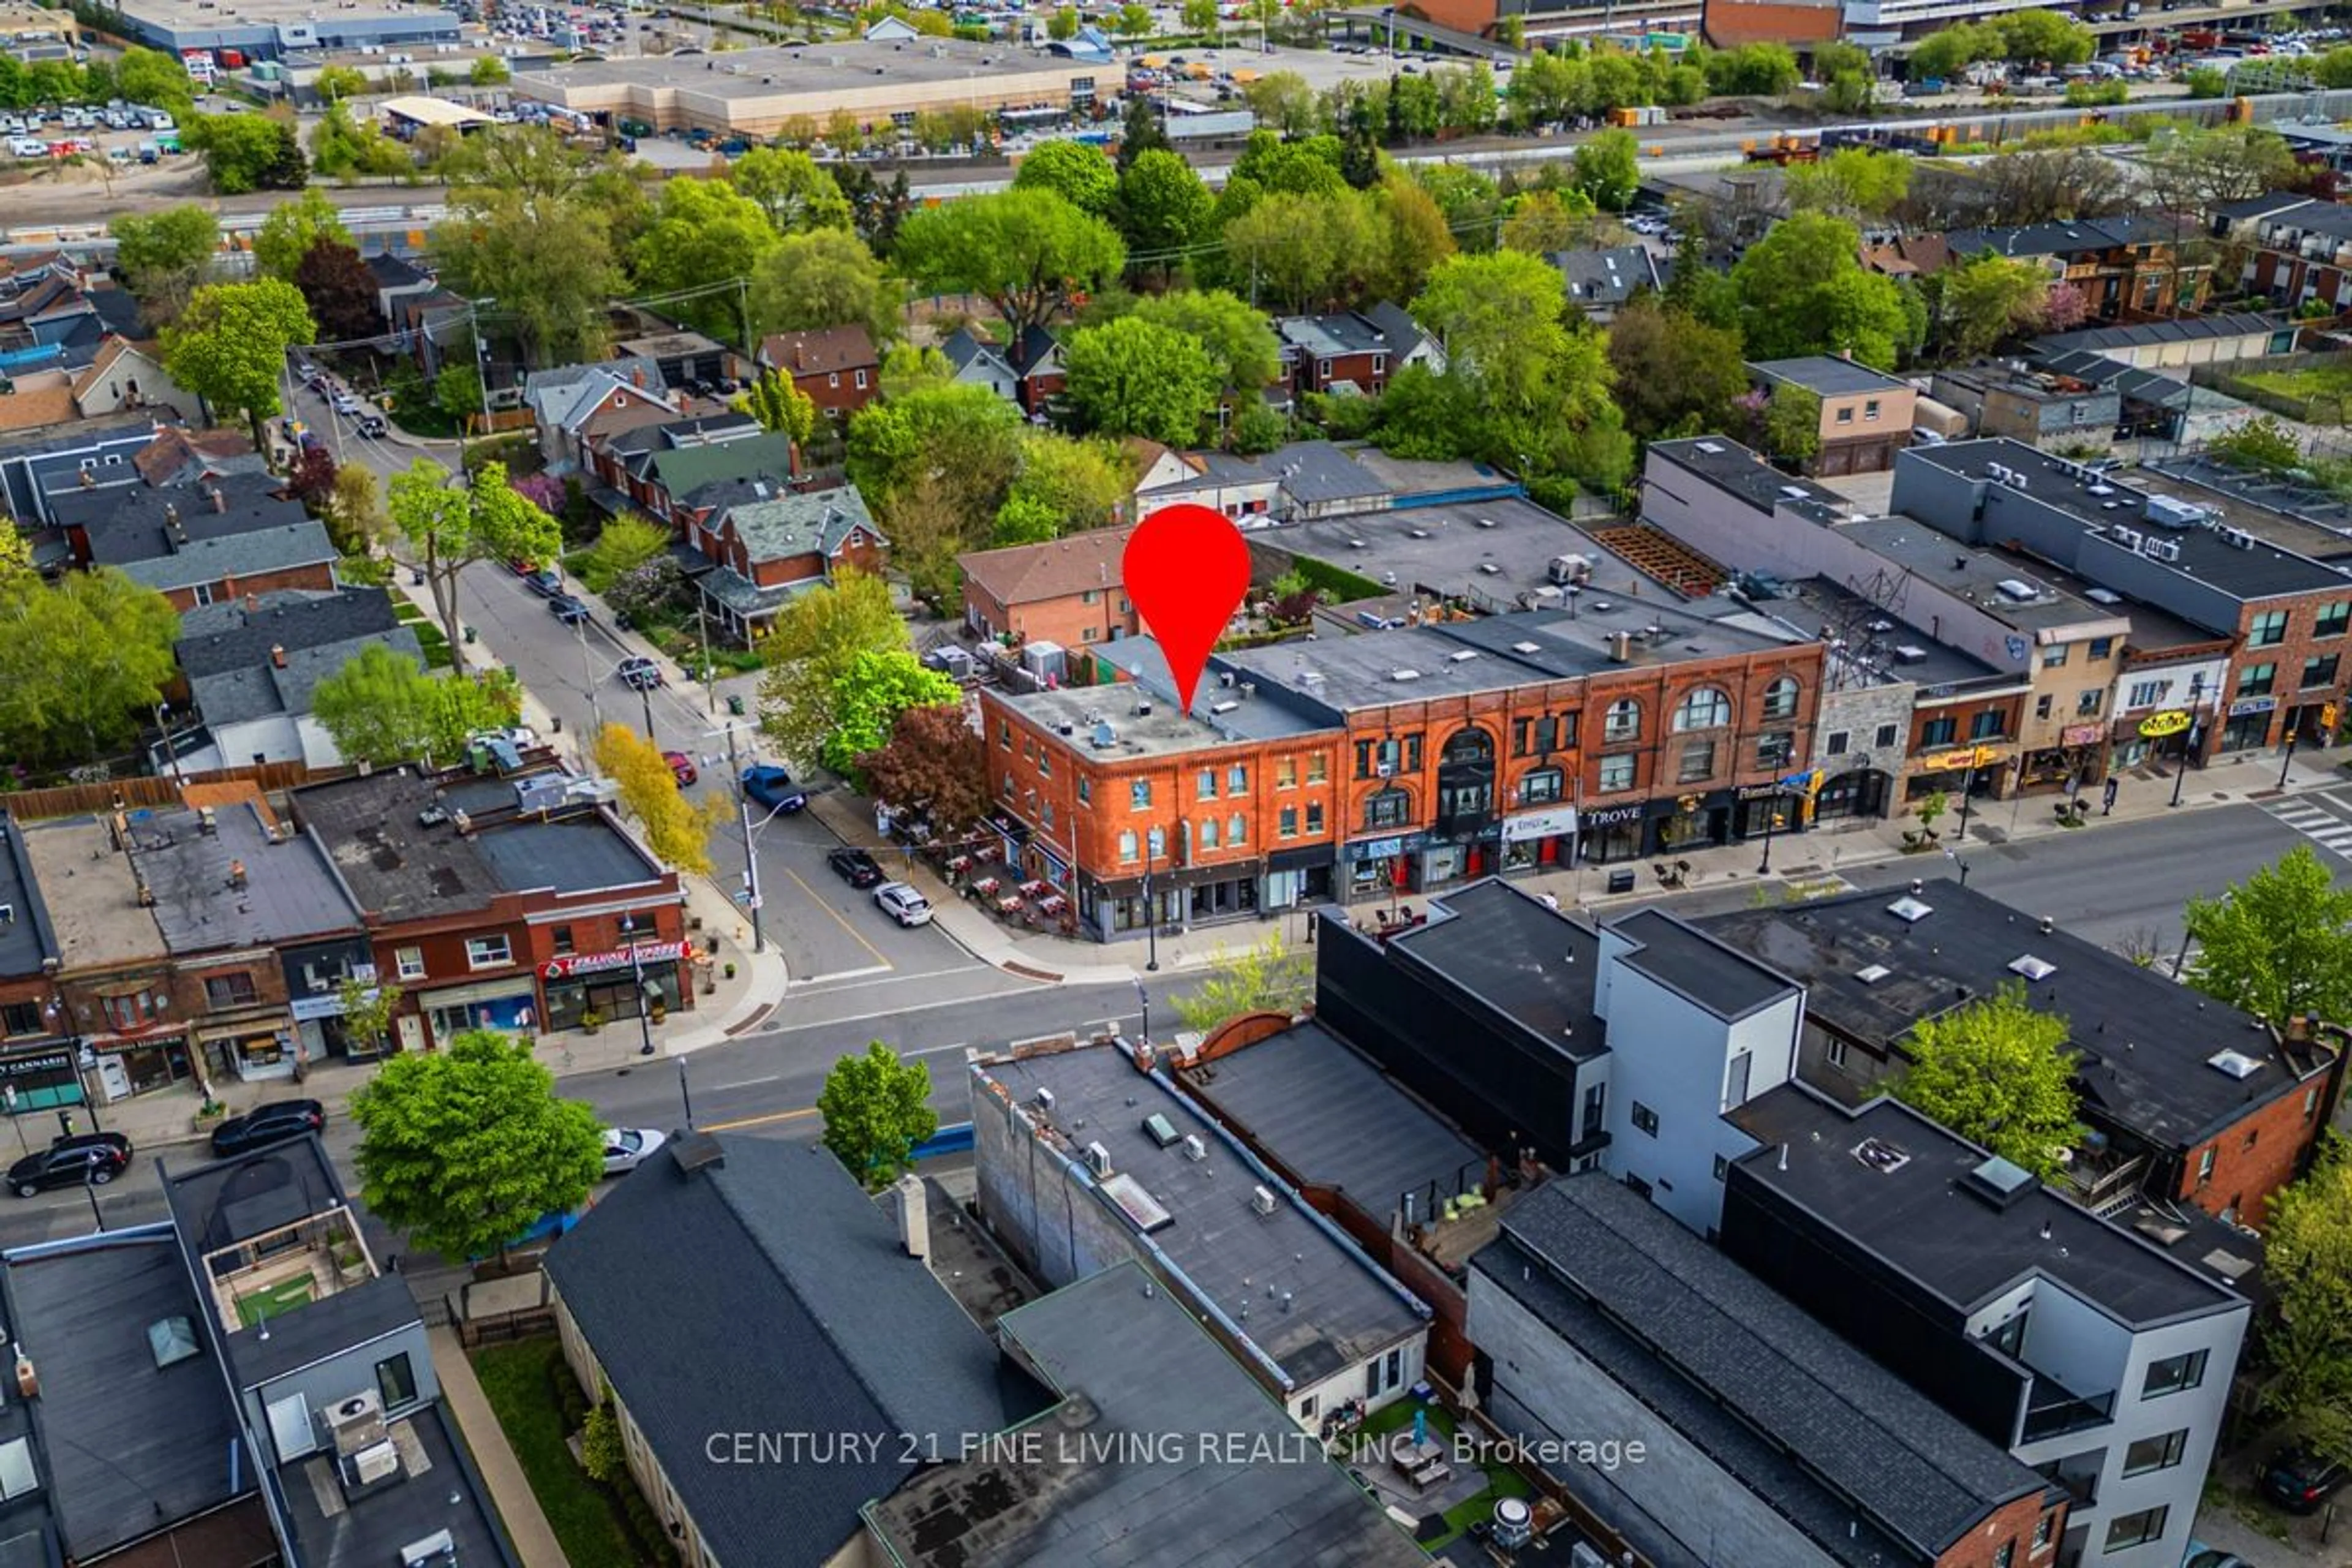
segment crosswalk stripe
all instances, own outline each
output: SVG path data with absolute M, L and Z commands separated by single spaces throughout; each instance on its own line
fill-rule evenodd
M 2332 813 L 2305 807 L 2289 811 L 2283 810 L 2272 813 L 2278 820 L 2299 828 L 2306 828 L 2321 824 L 2340 822 L 2344 820 Z
M 2347 812 L 2352 812 L 2352 803 L 2331 794 L 2268 807 L 2265 813 L 2331 852 L 2352 860 L 2352 821 L 2336 812 L 2321 808 L 2321 805 L 2343 806 Z

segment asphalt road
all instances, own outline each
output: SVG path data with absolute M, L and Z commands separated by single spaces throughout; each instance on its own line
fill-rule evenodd
M 619 681 L 617 665 L 647 647 L 614 629 L 602 603 L 595 600 L 588 624 L 566 627 L 503 563 L 482 563 L 467 570 L 459 582 L 460 621 L 477 630 L 480 641 L 467 652 L 477 666 L 491 658 L 513 668 L 524 686 L 561 722 L 566 738 L 591 736 L 601 722 L 620 722 L 695 759 L 701 778 L 686 791 L 692 798 L 733 798 L 724 707 L 698 685 L 636 692 Z M 903 980 L 987 971 L 935 929 L 903 930 L 825 867 L 825 855 L 840 842 L 811 816 L 768 817 L 754 806 L 752 845 L 759 860 L 763 935 L 783 953 L 796 994 L 803 988 L 888 977 Z M 404 469 L 421 455 L 415 447 L 363 438 L 315 395 L 298 389 L 290 405 L 347 460 L 362 461 L 385 477 Z M 741 887 L 746 861 L 735 816 L 712 839 L 715 882 L 731 891 Z M 757 729 L 738 724 L 739 761 L 762 760 Z M 436 443 L 425 454 L 446 467 L 457 460 L 455 443 Z M 723 688 L 751 697 L 755 681 L 740 677 Z

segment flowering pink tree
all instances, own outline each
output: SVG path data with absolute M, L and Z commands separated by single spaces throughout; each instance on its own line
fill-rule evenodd
M 2042 310 L 2042 327 L 2046 331 L 2063 331 L 2078 325 L 2089 316 L 2088 298 L 2080 288 L 2070 282 L 2062 280 L 2052 284 L 2046 294 Z

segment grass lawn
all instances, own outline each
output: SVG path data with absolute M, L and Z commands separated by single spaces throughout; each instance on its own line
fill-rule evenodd
M 551 1363 L 562 1360 L 561 1342 L 551 1336 L 478 1348 L 469 1354 L 478 1380 L 569 1562 L 577 1564 L 621 1564 L 637 1562 L 638 1554 L 621 1526 L 607 1498 L 572 1459 L 566 1442 L 563 1418 L 551 1390 Z
M 2247 384 L 2270 395 L 2305 406 L 2305 418 L 2314 423 L 2345 423 L 2347 412 L 2352 412 L 2352 367 L 2323 366 L 2289 371 L 2255 372 L 2242 377 Z
M 1505 1465 L 1481 1466 L 1487 1484 L 1482 1490 L 1446 1510 L 1443 1516 L 1450 1528 L 1446 1536 L 1417 1543 L 1433 1555 L 1452 1543 L 1475 1521 L 1490 1517 L 1496 1501 L 1505 1497 L 1531 1497 L 1532 1489 L 1523 1478 Z M 1458 1425 L 1444 1409 L 1407 1398 L 1391 1404 L 1369 1417 L 1358 1436 L 1358 1440 L 1370 1439 L 1410 1429 L 1416 1411 L 1426 1410 L 1429 1436 L 1450 1447 Z
M 284 1279 L 268 1288 L 236 1297 L 236 1310 L 242 1325 L 249 1329 L 267 1320 L 309 1304 L 315 1299 L 315 1282 L 308 1273 Z

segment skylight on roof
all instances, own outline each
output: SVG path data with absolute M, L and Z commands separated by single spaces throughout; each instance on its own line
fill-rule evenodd
M 2234 1079 L 2243 1081 L 2260 1069 L 2262 1063 L 2257 1059 L 2232 1049 L 2224 1049 L 2208 1058 L 2209 1065 Z
M 2034 982 L 2044 980 L 2055 972 L 2056 965 L 2030 953 L 2012 960 L 2007 966 L 2009 970 Z
M 1932 913 L 1932 907 L 1914 897 L 1906 896 L 1887 906 L 1888 912 L 1892 913 L 1907 924 L 1915 924 Z
M 1854 978 L 1866 985 L 1874 985 L 1890 975 L 1893 972 L 1886 965 L 1873 963 L 1856 972 Z
M 159 1320 L 150 1324 L 146 1331 L 155 1363 L 160 1370 L 194 1357 L 200 1352 L 191 1320 L 185 1316 L 174 1316 Z

